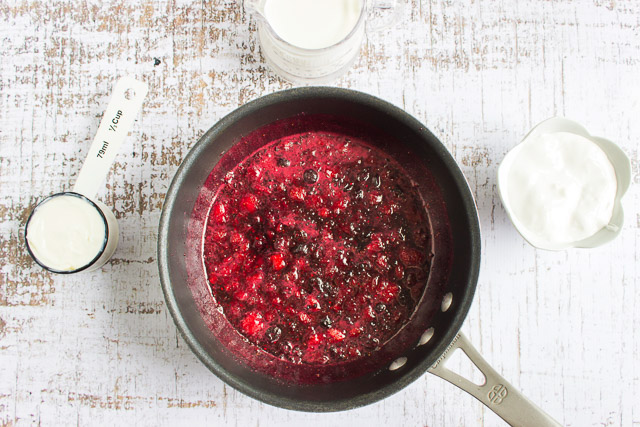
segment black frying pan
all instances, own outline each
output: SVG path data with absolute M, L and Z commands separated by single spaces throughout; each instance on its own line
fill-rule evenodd
M 347 410 L 380 400 L 400 390 L 429 370 L 470 393 L 513 425 L 558 425 L 555 421 L 530 402 L 488 366 L 459 331 L 471 304 L 478 277 L 480 261 L 480 234 L 476 206 L 465 179 L 455 161 L 434 135 L 410 115 L 386 102 L 363 93 L 337 88 L 311 87 L 293 89 L 266 96 L 244 105 L 218 122 L 204 135 L 187 155 L 177 172 L 166 196 L 159 227 L 158 254 L 160 277 L 168 308 L 184 338 L 197 356 L 209 369 L 229 385 L 254 398 L 269 404 L 289 409 L 321 412 Z M 367 135 L 403 165 L 417 183 L 423 197 L 433 198 L 431 217 L 436 255 L 424 295 L 408 325 L 376 354 L 355 363 L 332 367 L 292 366 L 251 348 L 246 341 L 233 338 L 235 333 L 216 308 L 209 295 L 200 253 L 204 215 L 198 206 L 207 203 L 207 195 L 200 191 L 214 167 L 230 169 L 245 156 L 271 140 L 286 135 L 266 135 L 262 140 L 257 130 L 276 121 L 291 121 L 291 133 L 305 128 L 306 117 L 328 114 L 327 126 L 344 131 Z M 444 363 L 455 348 L 461 348 L 486 376 L 485 385 L 479 386 L 446 369 Z M 225 152 L 223 164 L 218 163 Z

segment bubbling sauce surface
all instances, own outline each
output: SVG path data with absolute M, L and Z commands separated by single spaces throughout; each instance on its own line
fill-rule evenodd
M 428 213 L 420 196 L 398 162 L 360 140 L 328 132 L 308 132 L 283 137 L 257 150 L 227 174 L 213 201 L 206 222 L 202 249 L 204 265 L 213 297 L 232 326 L 251 343 L 276 357 L 293 363 L 330 364 L 354 360 L 374 353 L 407 323 L 423 293 L 433 253 Z

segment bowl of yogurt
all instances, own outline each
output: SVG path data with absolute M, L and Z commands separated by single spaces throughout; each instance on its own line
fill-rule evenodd
M 614 143 L 606 139 L 590 135 L 586 129 L 576 122 L 560 117 L 554 117 L 535 126 L 518 145 L 507 153 L 498 170 L 498 190 L 505 210 L 517 230 L 525 240 L 535 247 L 547 250 L 561 250 L 569 248 L 593 248 L 611 241 L 620 233 L 624 220 L 624 215 L 621 200 L 631 183 L 631 165 L 628 156 Z

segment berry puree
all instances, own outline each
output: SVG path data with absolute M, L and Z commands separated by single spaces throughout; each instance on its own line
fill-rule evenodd
M 278 358 L 296 364 L 325 365 L 354 360 L 375 353 L 407 323 L 423 293 L 433 255 L 429 217 L 423 201 L 412 182 L 398 162 L 361 140 L 329 132 L 314 131 L 290 135 L 276 140 L 251 154 L 226 175 L 216 194 L 207 217 L 203 245 L 203 260 L 212 296 L 232 326 L 251 343 Z

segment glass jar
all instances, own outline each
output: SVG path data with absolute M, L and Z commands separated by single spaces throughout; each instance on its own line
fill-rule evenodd
M 294 83 L 309 84 L 315 84 L 329 82 L 346 72 L 357 58 L 365 35 L 367 31 L 377 31 L 389 27 L 397 21 L 401 7 L 401 0 L 362 0 L 359 17 L 353 29 L 340 41 L 330 46 L 316 49 L 309 49 L 296 46 L 282 39 L 275 31 L 267 19 L 264 11 L 267 0 L 244 0 L 245 9 L 257 19 L 257 29 L 262 53 L 268 65 L 280 76 Z

